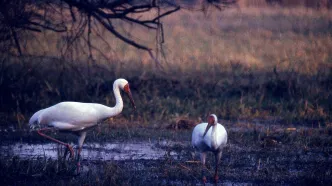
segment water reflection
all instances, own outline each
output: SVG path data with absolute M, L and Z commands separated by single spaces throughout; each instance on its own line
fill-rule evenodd
M 83 159 L 94 160 L 130 160 L 143 159 L 155 160 L 163 158 L 166 154 L 166 150 L 155 144 L 142 142 L 138 143 L 109 143 L 101 144 L 95 143 L 85 144 L 81 154 Z M 63 155 L 64 151 L 59 145 L 51 143 L 47 144 L 36 144 L 18 143 L 8 145 L 4 145 L 0 147 L 0 156 L 7 157 L 17 156 L 23 159 L 42 158 L 47 157 L 45 158 L 58 159 L 59 155 Z

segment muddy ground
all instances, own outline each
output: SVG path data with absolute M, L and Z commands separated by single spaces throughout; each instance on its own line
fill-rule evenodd
M 0 156 L 1 180 L 1 185 L 202 185 L 202 174 L 206 175 L 209 184 L 213 184 L 213 173 L 214 159 L 212 154 L 207 155 L 207 170 L 202 168 L 198 161 L 198 153 L 194 154 L 190 144 L 191 134 L 191 129 L 183 130 L 176 130 L 161 128 L 132 127 L 128 128 L 99 128 L 89 132 L 82 154 L 82 164 L 80 174 L 76 174 L 76 162 L 70 159 L 63 161 L 64 148 L 43 139 L 35 133 L 24 130 L 1 130 Z M 314 128 L 264 124 L 242 122 L 225 124 L 228 130 L 229 140 L 228 145 L 224 150 L 220 169 L 218 185 L 327 185 L 332 183 L 332 129 L 328 127 L 320 128 Z M 53 135 L 63 140 L 75 143 L 75 136 L 68 134 L 57 133 Z

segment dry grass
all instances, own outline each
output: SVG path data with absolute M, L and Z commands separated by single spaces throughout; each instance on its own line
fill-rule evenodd
M 293 70 L 305 73 L 315 73 L 321 65 L 327 64 L 331 59 L 331 52 L 332 44 L 330 35 L 331 31 L 332 12 L 325 10 L 316 11 L 311 9 L 300 8 L 284 9 L 262 8 L 254 8 L 238 9 L 234 8 L 223 12 L 213 11 L 206 16 L 201 12 L 191 12 L 183 11 L 170 15 L 163 20 L 165 31 L 165 39 L 164 48 L 171 69 L 179 69 L 184 72 L 192 70 L 210 70 L 209 66 L 221 65 L 223 70 L 231 65 L 231 61 L 239 61 L 243 66 L 261 69 L 277 66 L 283 70 Z M 125 68 L 130 68 L 130 65 L 137 64 L 150 66 L 149 62 L 153 63 L 145 53 L 125 44 L 104 32 L 103 38 L 110 44 L 108 45 L 95 36 L 93 42 L 107 57 Z M 28 53 L 39 55 L 46 54 L 53 56 L 59 56 L 63 39 L 46 32 L 43 36 L 38 36 L 28 43 L 29 45 Z M 129 25 L 119 25 L 119 28 L 123 28 L 123 32 L 131 35 L 154 48 L 155 32 L 140 28 L 133 28 Z M 88 59 L 87 51 L 80 50 L 71 58 L 75 61 Z M 97 63 L 109 63 L 95 50 L 95 56 Z
M 184 71 L 189 70 L 185 67 L 191 66 L 197 70 L 207 70 L 202 68 L 212 65 L 230 66 L 232 61 L 238 61 L 244 66 L 249 68 L 264 69 L 271 69 L 271 67 L 278 66 L 282 72 L 292 70 L 309 74 L 317 72 L 319 65 L 330 63 L 331 55 L 331 50 L 332 44 L 330 35 L 331 29 L 329 25 L 332 17 L 331 12 L 315 12 L 311 10 L 297 9 L 284 10 L 274 9 L 258 9 L 252 8 L 243 10 L 234 9 L 223 12 L 213 12 L 207 17 L 200 13 L 182 12 L 167 18 L 164 22 L 168 25 L 165 45 L 169 52 L 169 60 L 175 66 L 184 66 Z M 216 70 L 221 71 L 225 71 L 224 67 Z

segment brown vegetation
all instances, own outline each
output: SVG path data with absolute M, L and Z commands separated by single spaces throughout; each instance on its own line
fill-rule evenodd
M 108 44 L 93 36 L 92 41 L 103 53 L 96 52 L 94 61 L 89 60 L 89 53 L 75 48 L 66 59 L 60 55 L 62 38 L 55 34 L 47 31 L 42 35 L 36 35 L 26 43 L 28 56 L 14 57 L 7 54 L 1 54 L 0 111 L 6 113 L 8 123 L 16 123 L 21 127 L 35 111 L 61 101 L 67 100 L 100 103 L 110 105 L 114 103 L 111 88 L 114 79 L 121 77 L 128 79 L 133 89 L 134 98 L 138 106 L 138 112 L 133 114 L 125 102 L 124 117 L 137 121 L 145 125 L 153 121 L 171 122 L 175 117 L 188 116 L 194 120 L 205 118 L 208 113 L 215 113 L 223 119 L 265 120 L 284 123 L 305 123 L 311 126 L 320 126 L 331 122 L 331 67 L 332 52 L 331 29 L 332 15 L 330 11 L 318 11 L 301 8 L 289 9 L 261 8 L 231 9 L 220 12 L 212 11 L 205 15 L 200 12 L 188 12 L 184 10 L 163 19 L 165 34 L 165 42 L 163 46 L 165 58 L 159 57 L 163 64 L 163 71 L 156 69 L 153 61 L 143 53 L 110 36 L 103 38 Z M 154 38 L 149 38 L 145 29 L 132 27 L 131 32 L 150 46 L 154 46 Z M 45 55 L 54 57 L 42 57 Z
M 318 9 L 330 9 L 332 6 L 332 1 L 330 0 L 238 0 L 237 3 L 240 7 L 261 7 L 274 6 L 278 6 L 283 8 L 302 7 Z

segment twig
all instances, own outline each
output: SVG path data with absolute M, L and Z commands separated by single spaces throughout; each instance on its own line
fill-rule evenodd
M 179 166 L 187 170 L 191 171 L 193 170 L 181 164 L 178 164 Z

